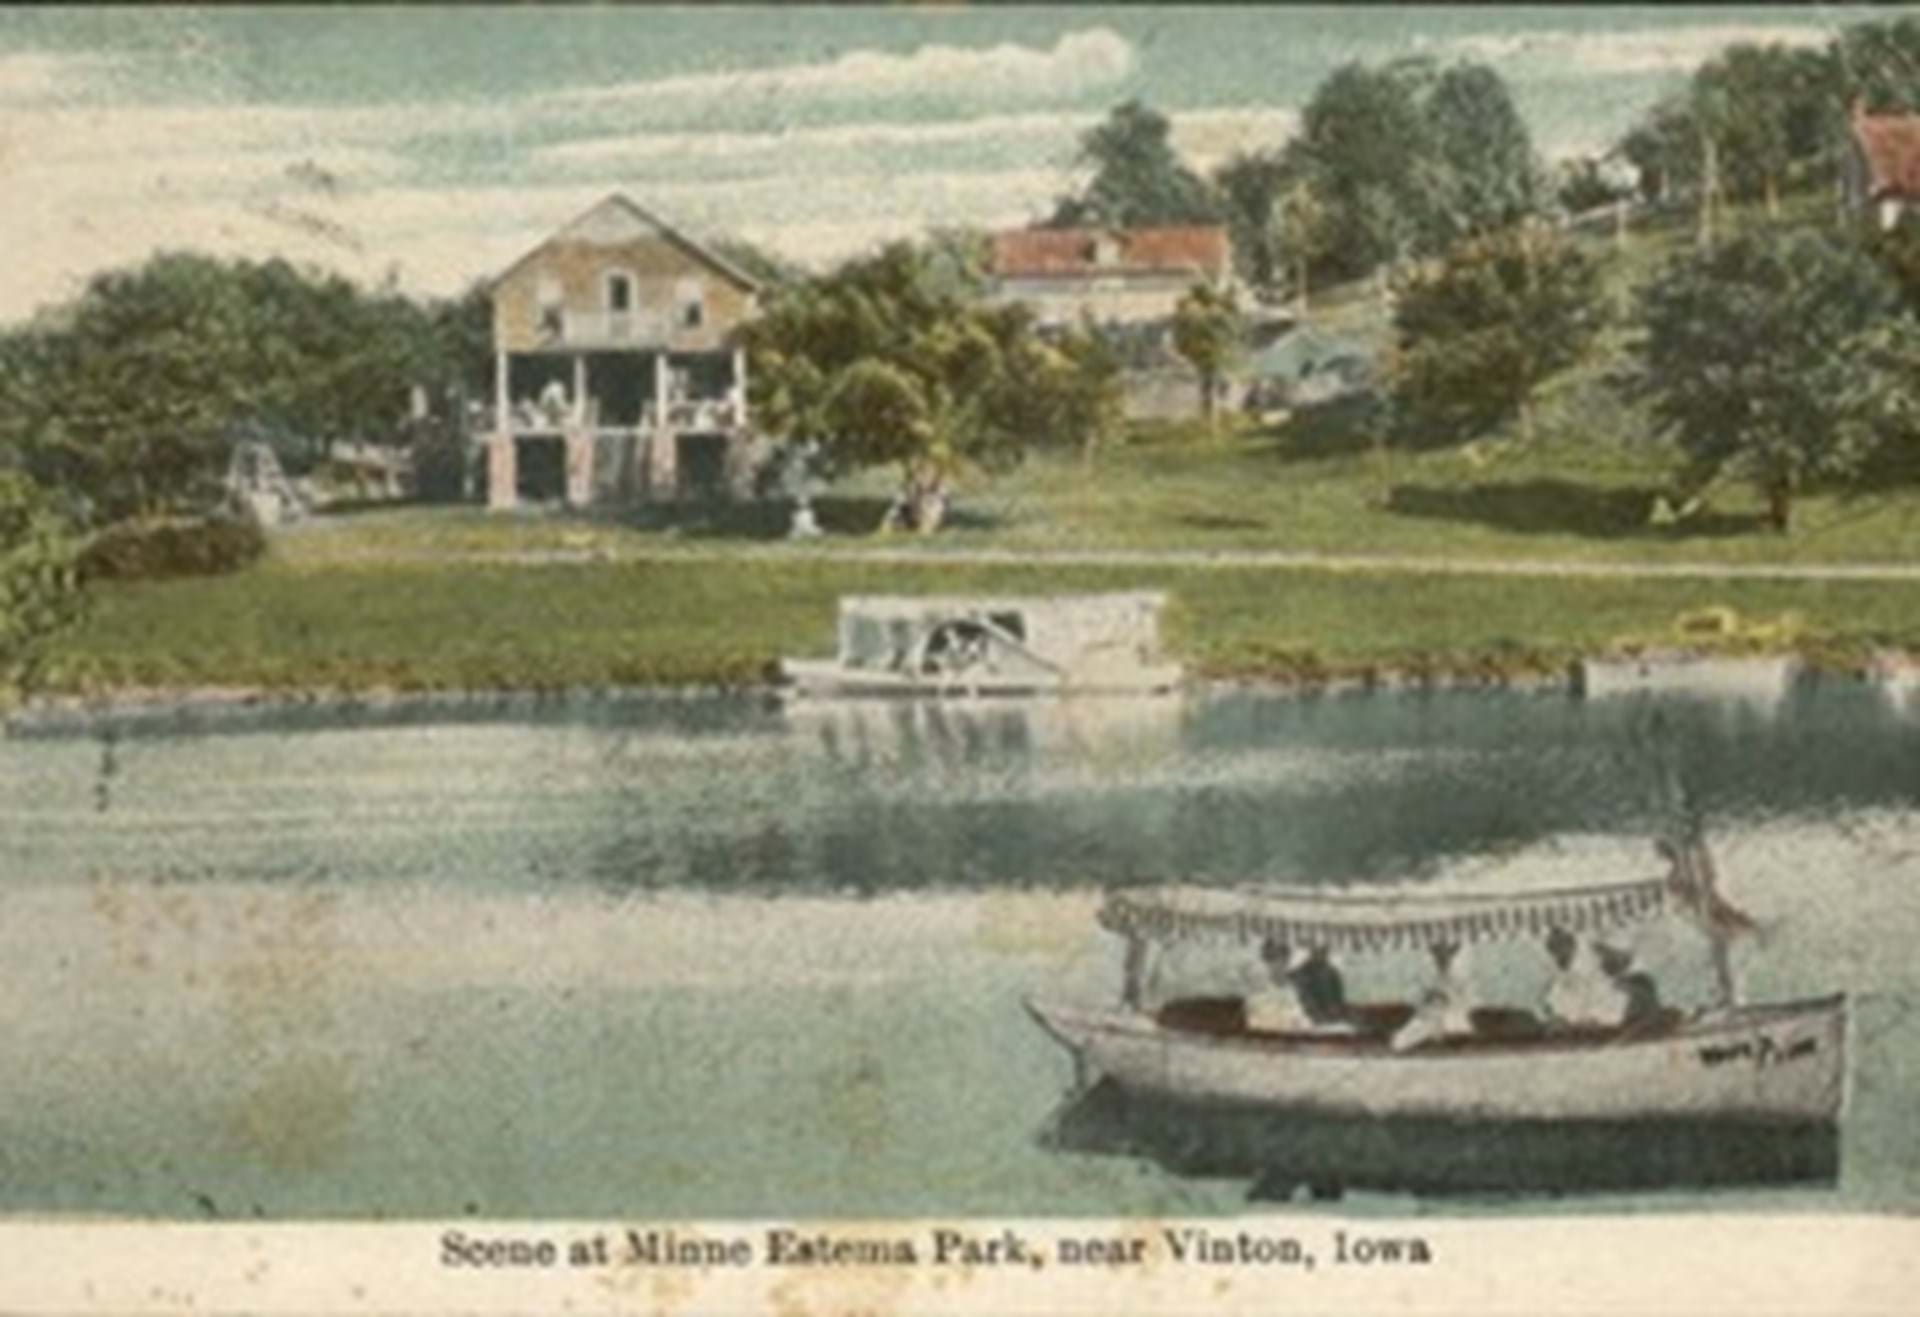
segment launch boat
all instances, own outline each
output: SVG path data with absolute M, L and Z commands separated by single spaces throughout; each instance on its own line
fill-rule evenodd
M 1848 1004 L 1844 994 L 1762 1004 L 1736 1004 L 1722 953 L 1723 1000 L 1692 1014 L 1671 1010 L 1618 1027 L 1555 1027 L 1520 1009 L 1484 1008 L 1471 1011 L 1471 1029 L 1402 1050 L 1393 1039 L 1414 1008 L 1400 1003 L 1350 1006 L 1339 1030 L 1254 1028 L 1241 997 L 1174 998 L 1152 1009 L 1143 1004 L 1143 970 L 1154 949 L 1194 940 L 1260 945 L 1277 941 L 1345 956 L 1387 955 L 1476 942 L 1540 940 L 1561 931 L 1588 940 L 1676 910 L 1703 917 L 1718 949 L 1737 915 L 1710 891 L 1690 885 L 1678 864 L 1675 877 L 1508 895 L 1397 895 L 1380 898 L 1310 888 L 1229 890 L 1177 887 L 1112 893 L 1100 913 L 1103 926 L 1128 940 L 1127 981 L 1118 1007 L 1080 1006 L 1030 1000 L 1027 1009 L 1074 1056 L 1083 1090 L 1100 1079 L 1145 1099 L 1260 1107 L 1314 1115 L 1558 1122 L 1656 1119 L 1833 1122 L 1846 1096 Z
M 832 659 L 783 659 L 782 672 L 794 694 L 841 696 L 890 695 L 915 696 L 1153 693 L 1169 691 L 1181 681 L 1181 668 L 1160 653 L 1159 618 L 1167 600 L 1156 592 L 1033 597 L 849 596 L 839 602 L 837 654 Z

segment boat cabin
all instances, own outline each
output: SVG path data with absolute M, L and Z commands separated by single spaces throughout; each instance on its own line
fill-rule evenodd
M 1136 691 L 1168 689 L 1180 680 L 1180 668 L 1162 658 L 1158 622 L 1166 602 L 1164 595 L 1143 592 L 1051 597 L 934 596 L 930 597 L 856 596 L 843 598 L 839 606 L 836 655 L 830 662 L 789 660 L 784 668 L 797 685 L 848 692 L 856 690 L 1018 692 L 1058 689 Z

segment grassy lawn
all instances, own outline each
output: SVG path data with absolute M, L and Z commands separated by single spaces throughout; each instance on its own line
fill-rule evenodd
M 1742 484 L 1717 489 L 1707 509 L 1679 527 L 1648 524 L 1654 500 L 1668 489 L 1673 461 L 1656 446 L 1582 439 L 1581 415 L 1597 412 L 1593 381 L 1563 380 L 1543 403 L 1531 445 L 1497 433 L 1459 450 L 1380 453 L 1350 419 L 1333 416 L 1282 427 L 1142 440 L 1099 455 L 1090 469 L 1069 457 L 1038 454 L 1013 473 L 964 481 L 947 527 L 932 537 L 874 535 L 892 487 L 890 472 L 870 472 L 842 483 L 819 500 L 830 548 L 908 550 L 935 557 L 950 550 L 1258 550 L 1480 559 L 1741 563 L 1920 562 L 1920 486 L 1849 496 L 1817 492 L 1798 501 L 1795 531 L 1785 537 L 1764 526 L 1762 501 Z M 784 542 L 785 508 L 769 504 L 656 513 L 652 522 L 534 512 L 501 515 L 474 508 L 393 507 L 328 518 L 279 536 L 278 551 L 290 562 L 312 565 L 390 558 L 557 552 L 617 557 L 645 555 L 676 545 L 751 544 L 804 560 L 810 547 Z M 1618 428 L 1617 408 L 1599 419 Z
M 495 565 L 465 562 L 312 567 L 280 558 L 231 576 L 102 588 L 93 617 L 54 656 L 53 685 L 68 691 L 208 686 L 338 690 L 532 688 L 760 681 L 779 655 L 830 652 L 835 600 L 843 593 L 1164 588 L 1175 595 L 1169 642 L 1200 674 L 1219 677 L 1316 677 L 1361 674 L 1379 668 L 1469 674 L 1548 672 L 1573 656 L 1627 642 L 1672 643 L 1682 614 L 1712 608 L 1737 609 L 1753 634 L 1841 661 L 1856 661 L 1877 645 L 1920 647 L 1920 584 L 1497 578 L 1235 567 L 1139 569 L 727 560 Z

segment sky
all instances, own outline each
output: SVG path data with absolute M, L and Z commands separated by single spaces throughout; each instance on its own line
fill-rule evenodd
M 0 325 L 79 294 L 90 275 L 179 247 L 254 258 L 277 255 L 426 295 L 448 295 L 500 270 L 597 199 L 618 190 L 695 234 L 743 236 L 816 268 L 931 225 L 1025 225 L 1084 180 L 1076 139 L 1114 105 L 1137 96 L 1171 116 L 1176 146 L 1203 171 L 1235 152 L 1282 145 L 1318 82 L 1341 63 L 1419 55 L 1489 63 L 1507 79 L 1539 149 L 1548 158 L 1603 149 L 1644 109 L 1721 46 L 1740 39 L 1816 46 L 1864 12 L 1832 7 L 1097 8 L 1069 7 L 753 8 L 555 7 L 0 9 Z

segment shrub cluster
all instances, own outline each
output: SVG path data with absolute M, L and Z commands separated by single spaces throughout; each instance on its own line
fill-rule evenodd
M 212 517 L 208 518 L 124 521 L 108 527 L 92 539 L 81 555 L 80 568 L 83 580 L 144 580 L 221 574 L 238 570 L 259 558 L 266 549 L 266 537 L 257 523 L 248 518 Z

